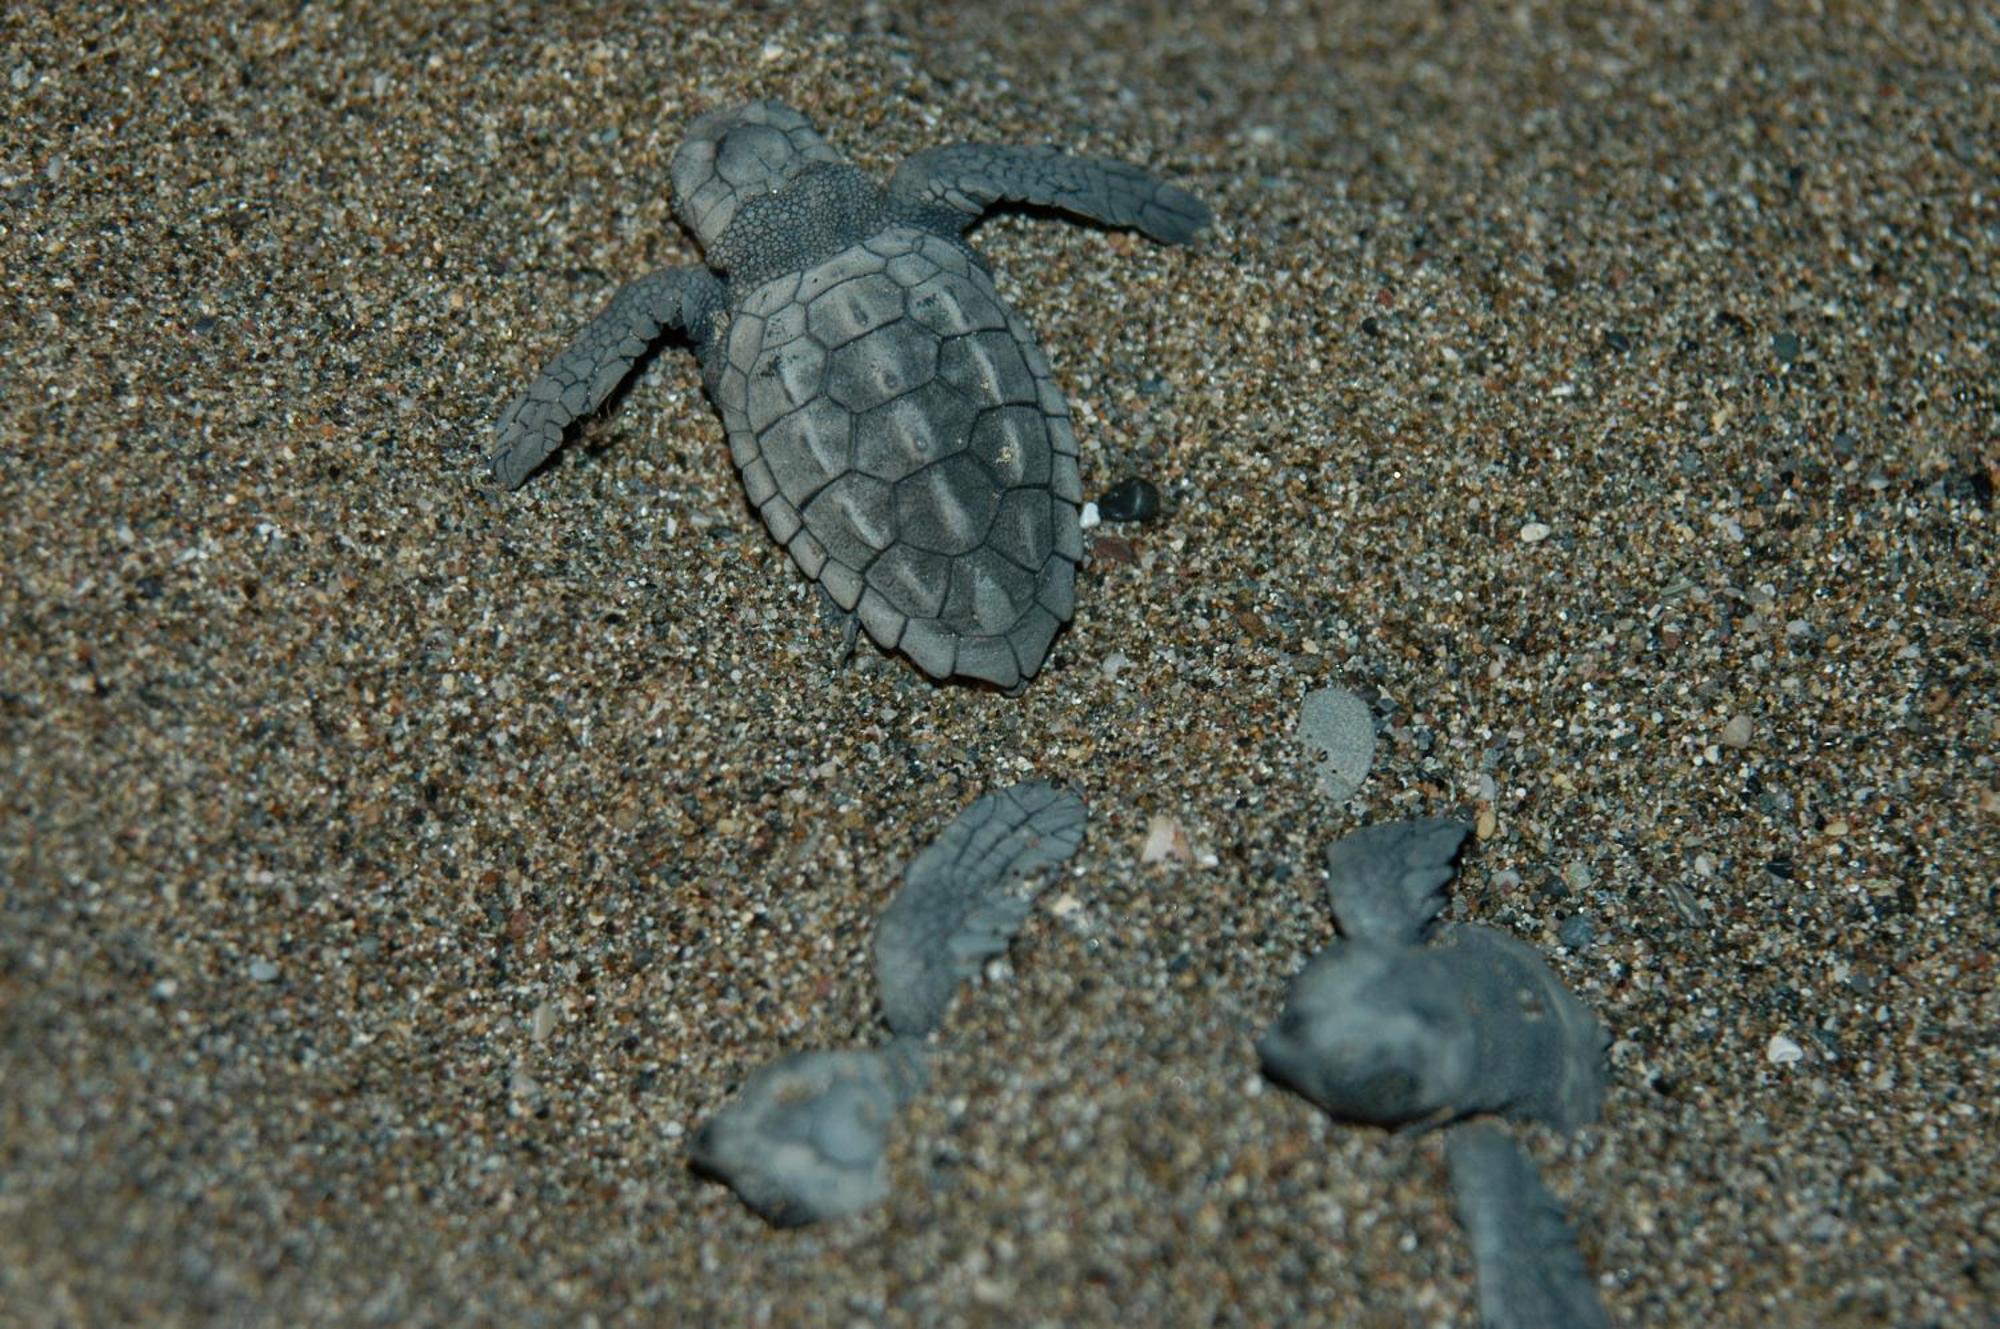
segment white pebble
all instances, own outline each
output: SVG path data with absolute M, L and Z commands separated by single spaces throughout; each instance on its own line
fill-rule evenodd
M 1524 543 L 1535 544 L 1547 539 L 1552 532 L 1551 527 L 1545 523 L 1537 522 L 1528 522 L 1521 527 L 1519 537 Z
M 1767 1045 L 1765 1054 L 1768 1061 L 1775 1065 L 1784 1066 L 1798 1063 L 1804 1059 L 1804 1050 L 1799 1044 L 1782 1033 L 1772 1035 Z
M 1156 813 L 1150 820 L 1146 837 L 1141 849 L 1141 863 L 1147 865 L 1167 861 L 1171 859 L 1186 862 L 1192 860 L 1193 854 L 1183 829 L 1173 818 Z
M 250 964 L 248 972 L 250 977 L 254 982 L 267 983 L 274 981 L 278 978 L 280 971 L 274 963 L 264 959 L 258 959 Z
M 1079 522 L 1082 529 L 1088 530 L 1100 524 L 1102 519 L 1097 503 L 1093 501 L 1086 501 L 1083 505 L 1080 513 Z

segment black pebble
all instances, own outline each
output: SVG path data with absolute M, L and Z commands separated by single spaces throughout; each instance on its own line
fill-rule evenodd
M 1143 522 L 1153 518 L 1160 513 L 1161 500 L 1158 488 L 1148 480 L 1133 478 L 1122 481 L 1103 494 L 1097 501 L 1100 515 L 1104 520 L 1118 522 Z

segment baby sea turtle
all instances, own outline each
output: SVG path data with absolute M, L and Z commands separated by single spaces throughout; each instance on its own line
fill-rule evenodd
M 855 1214 L 888 1196 L 890 1180 L 886 1154 L 893 1118 L 925 1086 L 927 1037 L 939 1027 L 960 983 L 1005 948 L 1028 915 L 1031 897 L 1022 880 L 1067 860 L 1081 844 L 1088 813 L 1076 794 L 1032 780 L 982 797 L 959 814 L 905 870 L 905 883 L 877 923 L 875 954 L 882 1017 L 894 1036 L 882 1047 L 792 1053 L 756 1071 L 739 1095 L 694 1133 L 689 1160 L 696 1171 L 731 1184 L 750 1207 L 777 1226 L 795 1226 Z
M 656 341 L 672 333 L 692 343 L 751 502 L 790 557 L 885 649 L 901 651 L 932 677 L 968 676 L 1011 689 L 1034 675 L 1073 607 L 1073 580 L 1081 552 L 1077 447 L 1066 403 L 1030 330 L 1003 300 L 963 232 L 1000 201 L 1042 205 L 1171 243 L 1188 243 L 1211 218 L 1200 200 L 1132 165 L 1027 147 L 957 144 L 926 150 L 904 161 L 884 189 L 842 158 L 795 109 L 759 101 L 694 120 L 671 168 L 676 213 L 701 242 L 708 266 L 662 269 L 625 286 L 500 416 L 492 476 L 513 489 L 561 445 L 568 426 L 603 403 Z
M 1478 1270 L 1481 1325 L 1491 1329 L 1601 1329 L 1610 1322 L 1560 1206 L 1541 1182 L 1532 1159 L 1490 1121 L 1463 1122 L 1481 1113 L 1542 1121 L 1566 1132 L 1596 1121 L 1604 1101 L 1607 1031 L 1530 946 L 1491 928 L 1438 920 L 1468 827 L 1453 820 L 1431 819 L 1368 826 L 1335 843 L 1327 852 L 1327 892 L 1341 935 L 1295 978 L 1279 1019 L 1257 1044 L 1266 1073 L 1339 1119 L 1392 1127 L 1451 1126 L 1448 1153 L 1461 1222 L 1471 1241 Z
M 1605 1094 L 1604 1054 L 1610 1037 L 1595 1015 L 1569 992 L 1533 947 L 1490 927 L 1438 921 L 1455 858 L 1470 829 L 1455 821 L 1431 819 L 1368 826 L 1336 843 L 1328 850 L 1328 894 L 1341 934 L 1294 978 L 1282 1016 L 1257 1046 L 1267 1073 L 1336 1117 L 1386 1126 L 1441 1125 L 1482 1112 L 1542 1121 L 1567 1132 L 1597 1120 Z

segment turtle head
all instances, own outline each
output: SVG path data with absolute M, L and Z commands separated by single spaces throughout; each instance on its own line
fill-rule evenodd
M 706 248 L 711 250 L 724 234 L 745 200 L 782 190 L 809 167 L 843 160 L 801 113 L 775 102 L 761 101 L 707 113 L 693 122 L 674 158 L 671 171 L 675 211 Z
M 1294 982 L 1284 1012 L 1257 1046 L 1266 1074 L 1313 1101 L 1336 1118 L 1396 1128 L 1441 1112 L 1464 1111 L 1464 1084 L 1472 1061 L 1471 1032 L 1449 993 L 1435 992 L 1435 975 L 1412 974 L 1410 960 L 1422 952 L 1341 939 L 1308 965 Z

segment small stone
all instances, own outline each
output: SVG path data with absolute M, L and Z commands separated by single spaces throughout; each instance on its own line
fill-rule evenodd
M 1803 1060 L 1805 1051 L 1798 1043 L 1782 1033 L 1776 1033 L 1770 1038 L 1765 1051 L 1766 1059 L 1774 1065 L 1783 1066 L 1795 1064 Z
M 1092 561 L 1110 566 L 1136 564 L 1138 560 L 1136 551 L 1131 543 L 1120 537 L 1107 535 L 1096 538 L 1092 545 Z
M 1079 519 L 1080 527 L 1085 530 L 1091 529 L 1101 524 L 1103 518 L 1097 503 L 1091 501 L 1084 503 L 1081 509 Z
M 1184 830 L 1176 820 L 1163 814 L 1155 814 L 1150 820 L 1140 854 L 1142 866 L 1172 860 L 1189 863 L 1194 857 Z
M 1752 722 L 1747 716 L 1739 714 L 1730 719 L 1725 725 L 1720 736 L 1721 743 L 1732 748 L 1744 748 L 1750 743 L 1754 733 Z
M 1798 358 L 1801 348 L 1801 342 L 1797 335 L 1789 332 L 1780 332 L 1773 335 L 1772 342 L 1774 354 L 1781 362 L 1789 364 Z
M 1122 652 L 1113 652 L 1101 661 L 1100 669 L 1106 680 L 1115 680 L 1121 672 L 1131 667 L 1133 662 Z
M 277 965 L 265 959 L 257 959 L 250 964 L 248 972 L 252 981 L 259 983 L 269 983 L 275 981 L 279 976 L 280 971 Z
M 1119 522 L 1141 522 L 1153 519 L 1161 511 L 1161 498 L 1158 488 L 1147 479 L 1129 478 L 1112 487 L 1096 503 L 1103 520 Z
M 1580 952 L 1588 948 L 1595 939 L 1594 927 L 1589 917 L 1583 914 L 1578 914 L 1570 917 L 1560 926 L 1558 934 L 1563 945 L 1574 951 Z
M 1369 705 L 1355 694 L 1334 686 L 1308 692 L 1303 701 L 1298 723 L 1298 733 L 1305 746 L 1308 762 L 1315 770 L 1321 792 L 1335 802 L 1344 802 L 1354 795 L 1369 774 L 1376 748 L 1375 720 Z
M 1491 839 L 1497 830 L 1497 818 L 1491 803 L 1481 803 L 1476 817 L 1474 831 L 1476 839 L 1482 842 Z
M 537 1005 L 531 1017 L 531 1038 L 534 1043 L 545 1042 L 554 1029 L 557 1022 L 557 1014 L 554 1006 L 548 1002 L 542 1002 Z
M 1519 537 L 1524 543 L 1535 544 L 1545 540 L 1552 534 L 1552 528 L 1547 524 L 1540 522 L 1529 522 L 1520 527 Z

